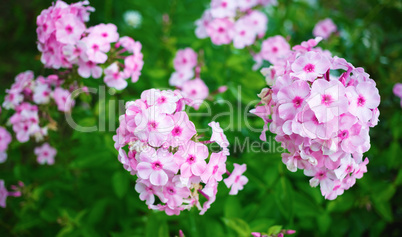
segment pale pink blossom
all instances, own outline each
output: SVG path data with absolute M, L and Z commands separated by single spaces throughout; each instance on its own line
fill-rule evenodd
M 209 90 L 207 86 L 205 85 L 204 81 L 199 78 L 195 78 L 197 79 L 187 81 L 183 84 L 182 91 L 184 95 L 184 97 L 189 99 L 192 101 L 189 106 L 195 107 L 193 108 L 198 109 L 203 102 L 208 96 L 209 94 Z
M 204 172 L 206 168 L 206 164 L 205 160 L 208 156 L 208 148 L 204 145 L 190 140 L 187 144 L 180 146 L 178 151 L 176 152 L 174 156 L 177 163 L 180 167 L 181 175 L 182 177 L 187 178 L 193 175 L 200 176 Z
M 212 42 L 217 45 L 228 44 L 232 41 L 234 34 L 234 25 L 233 21 L 230 20 L 225 18 L 216 18 L 208 24 L 207 28 L 207 32 L 210 37 Z
M 261 54 L 262 58 L 268 61 L 273 64 L 275 64 L 287 57 L 290 53 L 290 46 L 289 44 L 283 36 L 278 35 L 276 36 L 270 37 L 264 41 L 263 41 L 262 45 Z
M 231 189 L 229 193 L 231 195 L 235 195 L 239 192 L 238 191 L 243 189 L 244 185 L 248 183 L 248 178 L 243 175 L 243 174 L 246 170 L 247 169 L 246 164 L 241 165 L 237 164 L 234 164 L 234 169 L 228 178 L 224 179 L 224 182 L 227 187 Z
M 71 97 L 71 95 L 69 91 L 64 89 L 60 87 L 59 87 L 55 89 L 53 93 L 53 97 L 57 105 L 59 111 L 65 112 L 69 112 L 74 105 L 74 101 Z
M 36 147 L 34 151 L 34 152 L 37 156 L 37 162 L 42 165 L 47 163 L 49 165 L 53 165 L 54 163 L 54 157 L 55 157 L 57 153 L 56 149 L 55 149 L 48 144 L 49 143 L 45 143 L 40 147 Z
M 106 68 L 104 71 L 105 76 L 104 77 L 104 82 L 105 82 L 107 86 L 117 89 L 117 90 L 121 90 L 127 87 L 127 81 L 125 80 L 124 73 L 121 71 L 120 70 L 118 64 L 115 62 Z
M 186 49 L 178 50 L 178 51 L 174 60 L 174 67 L 176 71 L 190 70 L 194 68 L 197 64 L 197 53 L 191 48 L 184 48 Z
M 329 18 L 327 18 L 323 20 L 318 22 L 315 26 L 313 30 L 313 35 L 316 37 L 322 37 L 325 39 L 329 38 L 329 37 L 332 33 L 336 32 L 337 28 L 333 21 Z
M 84 23 L 74 15 L 72 14 L 66 14 L 61 16 L 55 23 L 56 33 L 56 39 L 60 42 L 66 44 L 75 44 L 81 37 L 86 28 Z

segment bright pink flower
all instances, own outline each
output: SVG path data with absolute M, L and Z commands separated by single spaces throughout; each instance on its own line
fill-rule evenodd
M 33 101 L 37 104 L 45 104 L 49 103 L 51 95 L 51 87 L 50 89 L 49 85 L 45 84 L 42 83 L 37 81 L 37 82 L 33 90 L 34 94 L 33 95 Z
M 234 25 L 233 21 L 230 20 L 225 18 L 216 18 L 208 24 L 207 28 L 207 32 L 210 37 L 212 42 L 217 45 L 228 44 L 232 41 L 234 33 Z
M 141 95 L 141 99 L 147 102 L 148 105 L 151 106 L 155 105 L 161 113 L 173 114 L 176 110 L 177 104 L 176 104 L 179 99 L 180 98 L 173 93 L 175 92 L 169 91 L 162 91 L 154 89 L 149 89 L 151 90 L 144 91 Z
M 116 25 L 110 23 L 108 24 L 104 24 L 102 23 L 90 28 L 89 31 L 91 35 L 95 35 L 99 37 L 101 42 L 109 43 L 113 43 L 118 41 L 119 37 L 119 34 L 118 34 Z
M 138 176 L 143 179 L 149 179 L 152 185 L 161 186 L 165 185 L 168 181 L 168 177 L 167 173 L 170 172 L 173 174 L 177 173 L 179 167 L 175 162 L 173 158 L 173 154 L 166 149 L 160 148 L 156 153 L 154 149 L 148 149 L 140 153 L 139 157 L 140 161 L 136 167 L 138 171 Z
M 110 48 L 110 44 L 104 41 L 102 36 L 91 34 L 81 40 L 85 43 L 86 43 L 87 47 L 87 48 L 86 52 L 89 60 L 94 62 L 97 63 L 101 63 L 101 64 L 105 63 L 108 57 L 107 57 L 106 53 L 109 52 Z
M 253 27 L 249 26 L 252 24 L 248 18 L 247 16 L 244 17 L 237 20 L 234 26 L 233 44 L 235 48 L 241 49 L 247 46 L 248 46 L 252 45 L 255 41 L 256 37 L 256 31 Z
M 136 126 L 134 134 L 140 138 L 141 140 L 146 141 L 152 146 L 157 147 L 161 146 L 167 139 L 170 133 L 174 127 L 173 119 L 160 111 L 155 107 L 150 107 L 143 112 L 145 113 L 137 114 L 135 117 L 135 122 Z
M 262 45 L 261 54 L 262 58 L 268 61 L 273 64 L 275 64 L 287 57 L 290 53 L 290 46 L 284 37 L 283 37 L 279 35 L 276 36 L 270 37 L 264 41 L 263 41 Z
M 169 85 L 174 86 L 181 88 L 185 82 L 189 80 L 194 77 L 194 71 L 192 70 L 183 70 L 181 71 L 173 72 L 169 80 Z
M 167 200 L 167 204 L 170 208 L 174 208 L 181 205 L 183 203 L 183 199 L 188 197 L 190 194 L 190 190 L 186 187 L 179 187 L 177 183 L 169 182 L 163 187 L 163 194 L 164 196 Z
M 139 193 L 140 200 L 145 201 L 147 205 L 151 205 L 154 204 L 155 200 L 155 194 L 159 199 L 164 200 L 164 197 L 162 193 L 162 187 L 155 186 L 151 184 L 148 180 L 137 179 L 137 182 L 135 186 L 135 190 Z
M 144 64 L 143 59 L 143 55 L 140 53 L 136 54 L 138 55 L 131 55 L 126 57 L 124 61 L 124 67 L 125 65 L 124 71 L 125 77 L 130 78 L 133 83 L 137 82 L 141 74 L 141 70 L 142 70 Z
M 75 44 L 81 37 L 86 28 L 84 23 L 74 15 L 72 14 L 65 14 L 67 15 L 63 15 L 55 22 L 56 34 L 56 39 L 60 42 L 66 44 Z
M 337 28 L 333 21 L 329 18 L 327 18 L 323 20 L 318 22 L 315 26 L 313 30 L 313 35 L 316 37 L 322 37 L 325 39 L 329 38 L 329 37 L 332 33 L 336 32 Z
M 222 152 L 218 152 L 220 153 L 213 153 L 211 154 L 209 162 L 204 172 L 201 176 L 201 178 L 204 183 L 208 183 L 210 179 L 214 181 L 221 181 L 222 179 L 222 175 L 227 172 L 226 171 L 226 164 L 227 156 Z
M 116 62 L 108 66 L 104 71 L 105 76 L 104 78 L 104 82 L 105 82 L 107 86 L 115 88 L 118 90 L 121 90 L 127 87 L 127 81 L 125 80 L 123 72 L 119 70 L 119 67 L 117 63 Z
M 319 169 L 308 169 L 304 170 L 304 174 L 307 176 L 313 176 L 313 178 L 309 180 L 311 188 L 312 187 L 316 187 L 319 183 L 322 195 L 325 196 L 332 192 L 332 191 L 334 187 L 334 181 L 336 177 L 333 171 L 326 170 L 326 169 L 321 168 Z
M 85 62 L 89 61 L 88 60 L 86 53 L 87 48 L 85 43 L 83 41 L 79 41 L 74 45 L 67 45 L 63 46 L 62 50 L 63 54 L 69 62 L 76 64 L 78 64 L 79 60 L 80 59 Z
M 311 94 L 310 98 L 307 102 L 309 106 L 314 112 L 319 122 L 327 122 L 331 120 L 336 116 L 340 115 L 348 110 L 348 101 L 345 95 L 345 89 L 343 85 L 339 81 L 335 80 L 329 82 L 323 79 L 315 81 L 312 85 Z
M 248 178 L 244 176 L 243 175 L 243 174 L 246 170 L 247 169 L 246 164 L 240 165 L 235 163 L 234 165 L 234 169 L 233 171 L 228 178 L 225 179 L 224 182 L 228 188 L 232 188 L 231 189 L 229 193 L 231 195 L 235 195 L 239 192 L 238 191 L 243 189 L 244 185 L 248 183 Z
M 213 121 L 208 124 L 212 129 L 212 135 L 210 141 L 213 141 L 219 144 L 219 146 L 223 149 L 222 151 L 224 155 L 229 155 L 229 151 L 228 149 L 229 143 L 226 136 L 223 131 L 223 130 L 220 126 L 219 122 L 215 122 Z
M 292 71 L 293 69 L 293 74 L 290 75 L 294 76 L 300 78 L 300 79 L 312 82 L 319 77 L 321 77 L 329 70 L 330 66 L 330 62 L 326 57 L 319 53 L 311 51 L 297 58 L 291 66 Z
M 173 147 L 177 147 L 181 145 L 183 145 L 195 135 L 196 135 L 196 132 L 194 124 L 190 121 L 187 114 L 183 111 L 179 112 L 177 112 L 173 115 L 174 127 L 171 132 L 169 136 L 168 143 Z
M 102 68 L 95 63 L 96 62 L 90 61 L 91 60 L 84 62 L 86 61 L 79 60 L 78 66 L 78 73 L 81 77 L 85 78 L 89 78 L 91 76 L 96 79 L 101 77 L 102 73 Z
M 211 3 L 211 13 L 213 17 L 218 18 L 230 17 L 234 17 L 236 13 L 237 2 L 236 1 L 238 0 L 212 0 Z
M 58 107 L 58 110 L 64 112 L 69 112 L 74 105 L 74 101 L 71 97 L 71 95 L 69 91 L 59 87 L 54 90 L 53 97 Z
M 190 106 L 195 107 L 193 108 L 198 109 L 203 102 L 208 96 L 209 94 L 209 90 L 207 86 L 205 85 L 204 81 L 199 78 L 195 78 L 197 79 L 186 81 L 183 85 L 182 91 L 185 97 L 193 101 L 190 104 Z
M 364 122 L 368 122 L 372 117 L 372 110 L 378 107 L 380 103 L 380 96 L 378 90 L 375 85 L 368 82 L 361 82 L 356 87 L 350 86 L 346 89 L 348 98 L 350 103 L 349 108 L 349 112 L 357 116 L 360 120 Z
M 402 83 L 396 83 L 393 88 L 393 92 L 394 94 L 402 99 Z
M 213 19 L 212 14 L 211 16 L 211 11 L 212 10 L 208 9 L 206 10 L 205 10 L 201 18 L 196 21 L 195 23 L 197 27 L 196 28 L 195 33 L 197 37 L 201 39 L 206 38 L 208 37 L 207 28 L 209 24 Z
M 197 53 L 191 48 L 185 48 L 185 49 L 177 51 L 176 56 L 174 60 L 174 67 L 176 71 L 180 71 L 193 69 L 197 64 Z
M 278 106 L 279 117 L 285 120 L 293 119 L 297 113 L 303 109 L 305 105 L 305 99 L 309 96 L 310 92 L 310 87 L 308 83 L 304 81 L 294 81 L 289 87 L 282 88 L 278 93 L 277 96 L 278 103 L 280 103 L 279 108 Z
M 40 147 L 36 147 L 34 151 L 34 152 L 37 156 L 37 162 L 42 165 L 46 163 L 49 165 L 53 165 L 54 163 L 54 157 L 55 157 L 57 153 L 56 149 L 55 149 L 48 144 L 49 143 L 45 143 Z
M 194 142 L 190 140 L 187 144 L 180 146 L 178 151 L 176 152 L 174 156 L 177 164 L 180 166 L 181 176 L 185 178 L 191 177 L 193 175 L 199 176 L 205 171 L 206 165 L 205 159 L 209 156 L 208 148 L 203 144 Z

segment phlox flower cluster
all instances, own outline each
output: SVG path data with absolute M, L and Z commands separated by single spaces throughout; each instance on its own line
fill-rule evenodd
M 27 142 L 32 136 L 38 142 L 42 141 L 48 134 L 48 128 L 55 129 L 53 121 L 49 113 L 50 105 L 55 105 L 59 111 L 65 112 L 69 112 L 74 105 L 74 101 L 70 97 L 70 91 L 62 88 L 63 81 L 56 75 L 50 75 L 47 77 L 39 76 L 35 79 L 32 71 L 26 71 L 17 75 L 14 82 L 9 90 L 5 90 L 7 94 L 2 105 L 4 108 L 16 111 L 9 119 L 9 124 L 11 124 L 17 140 L 22 143 Z M 38 153 L 39 148 L 35 148 L 35 152 L 38 156 L 38 163 L 42 164 L 46 163 L 53 164 L 56 151 L 47 142 L 42 148 L 46 147 L 43 151 Z M 1 161 L 4 162 L 8 156 L 5 152 L 11 140 L 11 135 L 4 128 L 0 127 L 0 151 Z M 71 84 L 70 90 L 78 89 L 76 85 Z
M 178 91 L 150 89 L 143 92 L 140 99 L 126 103 L 126 109 L 125 114 L 120 116 L 120 124 L 114 137 L 115 147 L 118 151 L 118 158 L 126 170 L 138 177 L 135 187 L 141 200 L 145 201 L 149 208 L 164 211 L 169 215 L 178 215 L 183 209 L 190 209 L 194 206 L 201 210 L 200 214 L 204 214 L 205 212 L 215 200 L 219 181 L 223 180 L 223 175 L 227 173 L 226 162 L 229 152 L 228 148 L 229 144 L 225 135 L 217 122 L 208 123 L 212 130 L 211 140 L 200 142 L 195 127 L 184 110 L 186 101 Z M 246 177 L 242 175 L 246 169 L 246 165 L 239 165 L 235 164 L 235 168 L 231 175 L 224 181 L 227 186 L 231 188 L 230 194 L 235 195 L 248 181 Z M 220 152 L 210 152 L 206 144 L 219 144 Z
M 396 83 L 393 88 L 393 91 L 394 95 L 395 95 L 400 98 L 401 101 L 400 102 L 401 108 L 402 106 L 402 83 Z
M 178 51 L 174 59 L 174 64 L 175 72 L 171 76 L 169 80 L 169 85 L 174 86 L 180 90 L 182 95 L 186 98 L 188 105 L 197 109 L 198 109 L 203 102 L 209 95 L 209 90 L 205 83 L 200 77 L 200 66 L 196 65 L 198 64 L 197 53 L 193 49 L 189 48 L 183 49 Z
M 370 144 L 369 129 L 378 123 L 380 97 L 376 84 L 362 68 L 357 68 L 342 58 L 334 57 L 318 48 L 314 48 L 321 39 L 315 38 L 294 47 L 283 57 L 277 58 L 278 62 L 269 68 L 263 70 L 272 87 L 263 89 L 259 96 L 262 102 L 251 112 L 264 119 L 265 123 L 261 139 L 265 140 L 265 133 L 268 129 L 276 135 L 276 139 L 289 153 L 282 154 L 282 160 L 290 171 L 294 172 L 298 169 L 304 170 L 304 174 L 312 177 L 309 184 L 313 187 L 320 185 L 322 195 L 327 199 L 334 199 L 355 184 L 356 180 L 362 177 L 367 170 L 368 158 L 363 159 L 363 153 L 369 150 Z
M 46 67 L 56 69 L 77 67 L 79 75 L 84 78 L 100 78 L 104 73 L 104 82 L 109 86 L 120 90 L 126 87 L 128 77 L 133 82 L 137 81 L 143 66 L 143 56 L 141 52 L 141 44 L 126 36 L 120 38 L 115 24 L 101 24 L 87 28 L 85 24 L 89 19 L 89 13 L 95 9 L 89 6 L 89 1 L 84 1 L 68 5 L 64 1 L 58 0 L 55 4 L 41 12 L 37 19 L 38 49 L 42 53 L 41 60 Z
M 329 38 L 331 34 L 336 32 L 337 30 L 337 28 L 333 21 L 329 18 L 326 18 L 326 19 L 319 21 L 315 26 L 313 30 L 313 36 L 316 37 L 321 37 L 324 39 L 325 39 Z
M 13 185 L 10 187 L 14 190 L 10 192 L 6 189 L 5 185 L 4 180 L 0 180 L 0 207 L 6 208 L 6 201 L 8 196 L 16 197 L 20 197 L 21 196 L 21 192 L 20 190 L 24 185 L 20 180 L 18 186 Z
M 197 27 L 195 32 L 198 38 L 205 38 L 210 37 L 212 42 L 217 45 L 229 44 L 233 42 L 234 47 L 240 49 L 254 44 L 255 40 L 264 36 L 267 30 L 268 18 L 262 11 L 256 10 L 260 7 L 277 4 L 277 0 L 212 0 L 209 8 L 205 10 L 201 18 L 195 22 Z
M 75 101 L 70 98 L 70 91 L 62 88 L 63 81 L 56 75 L 50 75 L 47 77 L 40 76 L 35 79 L 32 71 L 27 71 L 21 73 L 16 76 L 15 80 L 10 89 L 6 90 L 7 95 L 2 105 L 5 109 L 12 109 L 16 112 L 10 117 L 9 121 L 12 126 L 17 138 L 18 142 L 27 142 L 31 136 L 36 138 L 37 141 L 42 140 L 44 136 L 47 136 L 47 126 L 40 126 L 39 107 L 40 106 L 55 104 L 60 112 L 69 112 Z M 50 122 L 50 117 L 46 115 L 41 117 Z M 69 87 L 73 90 L 78 87 L 74 84 Z

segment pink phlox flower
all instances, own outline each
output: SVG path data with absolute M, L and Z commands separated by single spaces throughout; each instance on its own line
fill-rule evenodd
M 46 163 L 49 165 L 53 165 L 54 163 L 54 157 L 55 157 L 57 153 L 56 149 L 55 149 L 48 144 L 49 143 L 44 143 L 42 146 L 38 147 L 35 148 L 34 152 L 37 156 L 37 162 L 42 165 Z
M 332 33 L 336 32 L 337 28 L 333 21 L 329 18 L 326 18 L 326 19 L 319 21 L 315 26 L 313 30 L 313 35 L 316 37 L 322 37 L 325 39 L 329 38 L 329 37 Z
M 120 69 L 117 62 L 113 63 L 104 70 L 105 77 L 104 78 L 104 82 L 105 82 L 107 86 L 114 88 L 118 90 L 121 90 L 127 87 L 127 82 L 123 72 L 121 71 L 120 70 Z
M 276 36 L 270 37 L 267 39 L 263 41 L 262 45 L 261 54 L 262 58 L 268 61 L 273 64 L 276 64 L 282 60 L 284 60 L 290 53 L 290 46 L 289 44 L 283 36 L 278 35 Z
M 198 78 L 195 79 L 186 81 L 183 85 L 182 92 L 183 92 L 183 96 L 189 99 L 192 101 L 189 105 L 193 107 L 197 110 L 198 110 L 201 105 L 206 98 L 207 98 L 209 94 L 209 90 L 205 83 L 202 79 Z
M 174 127 L 171 132 L 169 136 L 168 143 L 170 146 L 175 147 L 182 145 L 183 145 L 195 135 L 196 135 L 196 131 L 195 126 L 189 119 L 187 113 L 183 111 L 180 111 L 175 113 L 172 118 L 174 122 Z
M 106 43 L 113 43 L 118 41 L 119 39 L 119 34 L 118 34 L 116 25 L 110 23 L 108 24 L 104 24 L 102 23 L 90 28 L 89 30 L 89 34 L 98 36 L 100 39 Z
M 368 82 L 360 82 L 356 87 L 350 86 L 346 88 L 346 93 L 349 100 L 349 112 L 359 118 L 359 120 L 365 123 L 369 121 L 373 117 L 372 110 L 378 107 L 380 103 L 380 96 L 377 88 L 372 84 Z
M 204 144 L 196 142 L 190 140 L 186 144 L 179 147 L 178 151 L 174 155 L 176 162 L 180 167 L 181 176 L 185 178 L 191 177 L 193 175 L 200 176 L 204 172 L 206 168 L 206 164 L 205 160 L 209 155 L 208 148 Z
M 82 40 L 87 46 L 86 54 L 87 54 L 89 60 L 98 63 L 102 64 L 106 62 L 107 58 L 108 58 L 106 54 L 110 49 L 110 44 L 104 41 L 103 42 L 103 37 L 95 34 L 89 34 L 88 36 L 82 39 Z
M 291 75 L 299 78 L 302 80 L 313 82 L 316 79 L 323 76 L 330 68 L 330 62 L 327 57 L 317 52 L 311 51 L 298 57 L 293 63 L 291 67 L 293 72 Z
M 55 89 L 53 93 L 53 97 L 58 107 L 58 110 L 64 112 L 69 112 L 74 105 L 75 103 L 73 99 L 72 100 L 71 95 L 69 91 L 64 89 L 60 87 L 59 87 Z
M 88 60 L 86 53 L 87 48 L 85 43 L 81 40 L 76 43 L 77 44 L 72 45 L 70 44 L 63 46 L 62 50 L 63 54 L 70 63 L 78 64 L 79 60 L 77 59 L 80 59 L 85 62 L 89 61 Z
M 226 136 L 223 131 L 223 130 L 220 126 L 219 122 L 215 122 L 213 121 L 208 124 L 212 129 L 212 135 L 210 140 L 215 142 L 219 144 L 219 146 L 223 149 L 222 151 L 224 155 L 229 155 L 229 151 L 228 149 L 229 143 Z
M 179 168 L 173 158 L 173 154 L 167 150 L 160 147 L 156 153 L 154 149 L 148 149 L 140 153 L 139 158 L 139 162 L 137 166 L 137 172 L 139 177 L 143 179 L 149 179 L 152 185 L 161 186 L 165 185 L 168 181 L 168 177 L 167 173 L 170 172 L 173 174 L 177 173 Z
M 190 190 L 186 187 L 179 186 L 177 182 L 173 182 L 169 181 L 164 187 L 163 185 L 163 194 L 164 196 L 167 200 L 167 204 L 170 208 L 174 208 L 178 207 L 183 203 L 183 199 L 189 197 L 190 193 Z
M 257 33 L 256 29 L 250 26 L 252 22 L 251 21 L 247 16 L 244 17 L 237 20 L 234 26 L 233 44 L 235 48 L 241 49 L 247 46 L 252 45 L 255 41 Z
M 232 41 L 234 34 L 234 25 L 233 21 L 230 20 L 225 18 L 216 18 L 208 24 L 207 28 L 207 32 L 210 37 L 212 42 L 217 45 L 228 44 Z
M 207 10 L 205 10 L 201 18 L 199 19 L 195 22 L 196 28 L 195 33 L 198 38 L 203 39 L 208 37 L 207 28 L 209 24 L 213 19 L 210 8 L 209 10 L 208 8 Z
M 60 42 L 66 44 L 75 44 L 81 37 L 86 28 L 85 24 L 78 18 L 75 15 L 71 14 L 65 14 L 60 17 L 55 23 L 56 35 L 56 39 Z
M 194 71 L 192 70 L 183 70 L 179 71 L 173 72 L 169 80 L 169 85 L 179 87 L 177 88 L 182 88 L 184 83 L 194 77 Z
M 307 102 L 309 106 L 314 112 L 319 122 L 327 122 L 331 120 L 335 117 L 340 115 L 348 110 L 348 101 L 345 95 L 345 89 L 343 85 L 338 81 L 328 81 L 321 79 L 317 80 L 312 84 L 311 95 Z
M 243 189 L 244 185 L 248 183 L 248 178 L 243 175 L 247 168 L 245 164 L 240 165 L 235 163 L 234 165 L 234 169 L 228 178 L 224 179 L 224 182 L 227 187 L 231 189 L 229 193 L 231 195 L 237 195 L 238 191 Z
M 149 89 L 151 90 L 146 91 L 141 94 L 141 99 L 146 101 L 149 107 L 150 106 L 156 106 L 161 113 L 173 114 L 176 110 L 177 102 L 179 99 L 179 97 L 175 95 L 173 91 L 165 90 L 162 91 L 154 89 Z
M 174 123 L 172 118 L 159 110 L 157 106 L 153 106 L 148 108 L 142 113 L 135 116 L 135 122 L 136 126 L 134 134 L 140 138 L 141 140 L 146 141 L 152 146 L 157 147 L 161 146 L 167 139 L 174 126 Z
M 311 187 L 315 187 L 319 185 L 320 185 L 321 192 L 323 196 L 325 196 L 330 193 L 331 193 L 334 187 L 334 181 L 336 177 L 333 171 L 325 169 L 326 168 L 320 168 L 318 169 L 310 169 L 304 170 L 304 174 L 307 176 L 313 176 L 313 178 L 309 181 Z
M 48 84 L 45 84 L 38 81 L 36 81 L 36 84 L 33 90 L 34 94 L 33 95 L 33 101 L 37 104 L 45 104 L 49 103 L 52 91 Z
M 222 180 L 222 176 L 226 171 L 226 164 L 227 156 L 222 152 L 218 152 L 220 153 L 211 153 L 210 159 L 204 172 L 201 176 L 201 178 L 204 183 L 208 183 L 211 179 L 211 182 L 216 181 L 220 181 Z
M 101 77 L 103 69 L 94 62 L 89 60 L 87 61 L 79 60 L 78 63 L 78 73 L 81 77 L 85 78 L 89 78 L 91 76 L 96 79 Z
M 128 56 L 124 59 L 124 69 L 125 77 L 129 78 L 130 77 L 132 82 L 134 83 L 138 81 L 140 74 L 141 76 L 141 71 L 143 67 L 144 63 L 143 59 L 143 55 L 140 53 L 137 54 Z
M 189 70 L 193 69 L 197 64 L 197 53 L 191 48 L 184 48 L 186 49 L 178 50 L 178 51 L 174 60 L 174 67 L 176 71 Z
M 212 16 L 216 18 L 233 17 L 236 15 L 237 1 L 238 0 L 212 0 L 211 3 L 211 12 Z
M 135 186 L 135 190 L 140 194 L 139 196 L 140 200 L 145 201 L 147 205 L 151 205 L 154 204 L 155 200 L 155 195 L 163 202 L 164 202 L 168 201 L 164 198 L 162 191 L 162 187 L 160 186 L 155 186 L 151 184 L 149 180 L 137 179 L 136 185 Z

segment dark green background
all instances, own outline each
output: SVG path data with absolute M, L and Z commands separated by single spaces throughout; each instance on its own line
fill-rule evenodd
M 229 196 L 224 184 L 220 184 L 216 201 L 203 217 L 195 210 L 171 217 L 149 210 L 134 191 L 135 178 L 125 171 L 117 160 L 117 152 L 113 149 L 112 132 L 81 133 L 71 130 L 60 113 L 53 116 L 59 121 L 59 131 L 50 133 L 50 143 L 58 149 L 55 166 L 38 166 L 33 153 L 34 142 L 23 144 L 11 143 L 8 162 L 0 165 L 0 178 L 5 180 L 7 187 L 21 179 L 26 185 L 22 197 L 7 199 L 7 208 L 0 210 L 0 236 L 175 236 L 181 228 L 187 236 L 249 236 L 250 231 L 265 231 L 274 224 L 298 231 L 296 236 L 402 236 L 402 214 L 402 167 L 402 116 L 399 100 L 392 93 L 393 84 L 402 81 L 402 30 L 400 19 L 402 8 L 402 1 L 369 1 L 357 0 L 319 1 L 312 5 L 299 1 L 280 1 L 269 15 L 268 37 L 279 34 L 289 36 L 292 46 L 312 37 L 312 30 L 316 22 L 327 17 L 333 18 L 340 32 L 319 45 L 357 66 L 363 67 L 377 83 L 382 98 L 379 125 L 370 131 L 372 147 L 365 155 L 369 157 L 368 172 L 355 186 L 333 201 L 324 200 L 318 188 L 311 188 L 302 172 L 290 173 L 282 163 L 279 153 L 247 152 L 235 152 L 233 144 L 227 167 L 232 168 L 232 162 L 248 164 L 249 184 L 236 196 Z M 81 99 L 90 104 L 91 109 L 82 108 L 80 100 L 72 115 L 80 125 L 99 125 L 99 114 L 109 114 L 103 124 L 120 113 L 102 109 L 111 100 L 117 105 L 118 100 L 135 100 L 145 88 L 168 88 L 168 79 L 173 70 L 172 61 L 177 49 L 188 47 L 204 52 L 201 76 L 212 92 L 222 85 L 229 85 L 229 90 L 215 98 L 228 100 L 235 106 L 233 123 L 225 115 L 216 119 L 224 127 L 231 127 L 226 133 L 230 142 L 258 141 L 259 133 L 248 130 L 245 126 L 245 118 L 237 116 L 238 112 L 245 113 L 247 103 L 257 99 L 256 95 L 264 86 L 264 79 L 259 73 L 251 70 L 253 62 L 247 50 L 237 50 L 230 46 L 213 46 L 209 39 L 199 40 L 194 35 L 194 23 L 208 4 L 208 0 L 117 0 L 93 0 L 91 4 L 97 9 L 91 16 L 90 25 L 109 22 L 118 25 L 120 35 L 128 35 L 142 43 L 145 63 L 139 82 L 112 96 L 99 100 L 97 96 Z M 40 0 L 3 0 L 0 4 L 0 53 L 0 94 L 3 99 L 5 89 L 10 87 L 17 73 L 30 69 L 37 75 L 49 75 L 52 70 L 42 68 L 36 46 L 36 16 L 52 2 Z M 205 128 L 215 114 L 229 111 L 227 105 L 208 102 L 212 107 L 212 116 L 190 116 L 197 128 Z M 124 24 L 122 13 L 130 9 L 139 11 L 143 17 L 143 25 L 135 30 Z M 262 119 L 248 116 L 247 121 L 254 127 L 263 127 Z M 103 84 L 101 80 L 87 79 L 83 83 L 96 88 Z M 11 111 L 3 111 L 1 121 L 3 127 Z M 162 22 L 164 13 L 170 18 L 168 22 Z M 279 144 L 271 143 L 271 150 Z M 199 112 L 205 112 L 206 108 L 202 107 Z

